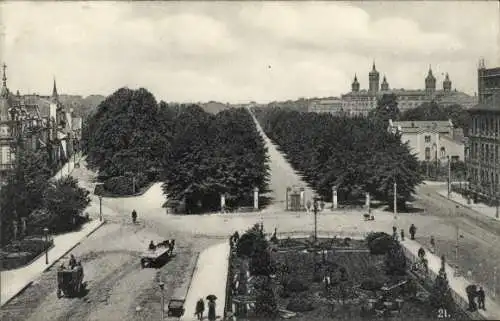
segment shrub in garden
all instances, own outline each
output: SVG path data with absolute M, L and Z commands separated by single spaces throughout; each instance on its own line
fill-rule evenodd
M 455 305 L 453 299 L 451 291 L 446 275 L 445 270 L 441 269 L 436 277 L 434 285 L 429 298 L 432 307 L 436 309 L 444 308 L 449 312 L 453 311 Z
M 307 297 L 303 297 L 299 296 L 292 299 L 291 299 L 286 308 L 289 310 L 293 312 L 305 312 L 314 310 L 314 306 L 313 305 Z
M 257 316 L 270 318 L 274 318 L 278 316 L 278 309 L 276 299 L 272 287 L 272 282 L 269 277 L 263 276 L 265 277 L 259 277 L 259 281 L 255 285 L 256 294 L 255 312 Z
M 382 236 L 390 236 L 390 235 L 384 232 L 371 232 L 366 236 L 365 240 L 367 243 L 369 247 L 370 245 L 370 243 L 374 240 Z
M 363 281 L 360 286 L 361 289 L 368 291 L 375 291 L 379 290 L 383 287 L 384 283 L 383 281 L 374 279 L 369 279 L 364 281 Z
M 386 254 L 389 250 L 389 249 L 393 247 L 394 243 L 394 239 L 390 236 L 388 235 L 384 235 L 375 239 L 368 244 L 369 249 L 371 254 L 377 255 L 381 255 Z
M 389 249 L 386 255 L 385 261 L 386 269 L 386 273 L 394 275 L 403 275 L 406 273 L 407 263 L 406 257 L 404 253 L 403 249 L 399 242 L 393 241 L 392 245 Z
M 292 278 L 286 285 L 286 290 L 292 292 L 302 292 L 308 290 L 308 286 L 302 281 L 298 279 L 294 278 Z

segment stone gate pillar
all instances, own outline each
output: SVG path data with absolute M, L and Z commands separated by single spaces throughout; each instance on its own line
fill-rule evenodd
M 21 233 L 22 235 L 26 235 L 27 231 L 27 221 L 26 217 L 22 217 L 21 220 Z
M 259 208 L 259 189 L 260 188 L 256 187 L 254 189 L 254 210 L 258 210 Z
M 338 207 L 337 191 L 337 187 L 335 186 L 333 186 L 332 189 L 332 209 L 337 209 Z
M 225 213 L 225 209 L 226 203 L 225 204 L 226 198 L 225 194 L 221 194 L 220 199 L 221 197 L 220 203 L 221 201 L 221 212 Z
M 17 240 L 18 232 L 18 224 L 17 220 L 14 220 L 13 223 L 13 239 L 16 240 Z
M 302 186 L 302 188 L 300 188 L 300 206 L 302 210 L 305 208 L 305 190 Z

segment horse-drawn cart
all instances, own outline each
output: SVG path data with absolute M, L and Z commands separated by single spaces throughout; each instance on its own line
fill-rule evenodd
M 72 269 L 62 269 L 57 271 L 57 276 L 58 286 L 57 295 L 59 299 L 63 295 L 66 297 L 72 297 L 79 294 L 83 287 L 83 269 L 80 267 Z
M 165 262 L 172 256 L 175 242 L 176 241 L 172 242 L 172 240 L 168 240 L 158 244 L 154 249 L 150 249 L 144 252 L 141 256 L 141 267 L 143 268 L 155 266 L 159 265 Z

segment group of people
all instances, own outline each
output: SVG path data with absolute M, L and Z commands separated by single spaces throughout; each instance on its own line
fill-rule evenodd
M 204 300 L 201 298 L 196 302 L 195 314 L 198 320 L 203 320 L 203 316 L 205 309 L 205 304 Z M 216 300 L 208 300 L 208 320 L 210 321 L 214 321 L 216 320 L 215 301 Z
M 469 285 L 466 289 L 467 297 L 468 295 L 469 306 L 469 310 L 472 311 L 476 311 L 477 309 L 481 309 L 486 310 L 485 305 L 485 293 L 482 287 L 480 286 L 478 291 L 477 289 L 477 285 L 473 284 L 474 285 Z M 476 297 L 477 299 L 477 305 L 476 302 Z
M 415 240 L 415 236 L 417 229 L 415 225 L 413 224 L 412 223 L 409 229 L 409 233 L 411 238 L 411 240 Z M 393 238 L 396 240 L 398 240 L 398 236 L 397 227 L 395 226 L 393 226 Z M 404 241 L 405 237 L 405 233 L 404 229 L 401 229 L 400 231 L 401 241 Z
M 148 248 L 152 251 L 155 251 L 159 246 L 168 247 L 169 253 L 170 254 L 172 254 L 175 247 L 175 239 L 170 239 L 159 243 L 156 246 L 154 242 L 154 241 L 151 240 Z

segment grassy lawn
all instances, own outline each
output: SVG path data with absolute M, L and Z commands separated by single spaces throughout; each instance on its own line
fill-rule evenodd
M 428 300 L 420 300 L 416 298 L 415 293 L 427 293 L 417 282 L 407 284 L 413 284 L 414 290 L 403 287 L 391 292 L 382 299 L 383 292 L 379 290 L 375 291 L 364 290 L 362 284 L 370 280 L 375 280 L 383 284 L 394 284 L 403 280 L 412 280 L 407 276 L 398 277 L 387 276 L 384 270 L 384 255 L 371 255 L 368 251 L 364 241 L 349 241 L 347 247 L 343 239 L 331 240 L 320 240 L 326 250 L 325 253 L 306 251 L 307 240 L 288 239 L 280 241 L 277 251 L 273 252 L 272 259 L 277 271 L 273 279 L 273 289 L 277 302 L 278 308 L 296 312 L 291 320 L 303 321 L 316 320 L 374 320 L 385 316 L 375 316 L 376 312 L 369 308 L 369 300 L 374 299 L 373 303 L 379 312 L 383 310 L 384 302 L 392 302 L 392 312 L 387 312 L 386 317 L 390 319 L 421 320 L 438 319 L 436 313 L 430 306 Z M 247 266 L 238 258 L 234 258 L 232 263 L 233 275 L 241 272 L 242 266 Z M 262 317 L 252 316 L 251 310 L 246 318 L 238 317 L 238 320 L 266 320 Z M 304 287 L 300 290 L 291 290 L 290 285 L 286 291 L 283 285 L 292 283 L 299 284 L 298 288 Z M 329 276 L 332 284 L 328 289 L 324 280 L 325 275 Z M 461 313 L 450 318 L 463 320 L 468 318 Z M 398 313 L 396 299 L 403 299 L 402 307 Z M 297 306 L 302 307 L 310 305 L 309 309 L 300 312 Z M 245 285 L 251 287 L 251 279 Z

